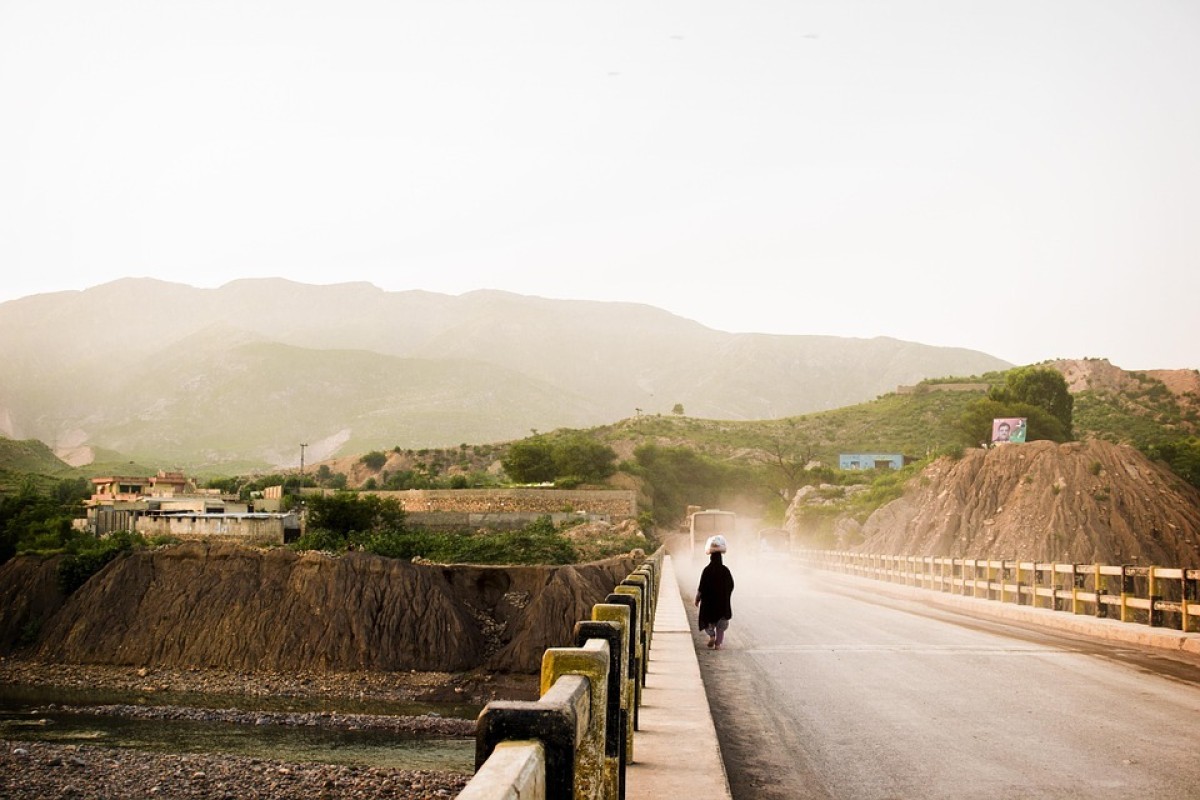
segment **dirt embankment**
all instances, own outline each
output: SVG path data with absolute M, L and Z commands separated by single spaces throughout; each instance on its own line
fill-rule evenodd
M 190 543 L 127 555 L 112 562 L 67 599 L 54 586 L 55 560 L 19 557 L 0 567 L 0 654 L 19 648 L 25 656 L 45 662 L 292 672 L 403 671 L 458 672 L 480 669 L 503 672 L 537 672 L 545 648 L 570 643 L 574 622 L 590 617 L 591 605 L 601 601 L 637 564 L 632 555 L 584 565 L 553 567 L 504 567 L 416 564 L 356 552 L 340 557 L 278 549 L 263 551 L 226 544 Z
M 1200 567 L 1200 492 L 1131 447 L 1094 440 L 1062 444 L 1044 441 L 967 451 L 960 460 L 939 459 L 914 480 L 905 496 L 877 510 L 862 527 L 863 541 L 856 549 L 865 552 L 953 557 Z

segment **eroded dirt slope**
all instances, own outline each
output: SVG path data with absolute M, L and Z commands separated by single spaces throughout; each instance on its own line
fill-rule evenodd
M 863 526 L 864 541 L 855 548 L 864 552 L 980 558 L 1200 567 L 1200 492 L 1130 447 L 1096 440 L 1061 444 L 1045 441 L 968 451 L 960 460 L 939 459 L 915 479 L 904 497 L 877 510 Z
M 30 619 L 41 620 L 33 654 L 41 661 L 245 670 L 318 671 L 387 670 L 462 671 L 480 668 L 535 673 L 545 648 L 570 643 L 573 623 L 582 618 L 637 564 L 631 555 L 585 565 L 553 567 L 499 567 L 417 564 L 360 553 L 336 557 L 279 549 L 263 551 L 224 544 L 192 543 L 130 554 L 115 560 L 64 601 L 48 591 L 42 607 L 23 605 L 21 620 L 8 620 L 14 608 L 6 602 L 0 613 L 0 652 L 11 648 Z M 19 587 L 45 586 L 53 574 L 52 562 L 19 557 L 0 568 L 1 601 Z

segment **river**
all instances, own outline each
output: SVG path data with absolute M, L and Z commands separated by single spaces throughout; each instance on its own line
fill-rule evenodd
M 474 766 L 474 738 L 319 723 L 331 715 L 431 716 L 460 720 L 474 719 L 479 709 L 472 706 L 405 702 L 374 702 L 339 699 L 335 704 L 326 699 L 259 697 L 162 692 L 151 694 L 118 690 L 99 691 L 5 685 L 0 687 L 0 739 L 68 744 L 89 744 L 166 753 L 224 754 L 300 762 L 471 772 Z M 112 713 L 113 706 L 129 707 L 134 714 Z M 246 720 L 248 711 L 253 723 L 228 721 L 230 717 Z M 293 724 L 270 724 L 281 719 Z

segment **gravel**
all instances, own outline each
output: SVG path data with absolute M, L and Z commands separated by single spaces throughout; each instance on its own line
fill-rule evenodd
M 0 799 L 19 800 L 54 797 L 69 800 L 127 800 L 139 798 L 194 798 L 242 800 L 296 798 L 324 800 L 385 798 L 404 800 L 455 797 L 472 775 L 448 771 L 394 769 L 369 766 L 291 762 L 229 754 L 169 754 L 88 744 L 63 744 L 0 739 Z M 299 674 L 226 672 L 202 669 L 168 670 L 154 668 L 51 664 L 0 657 L 0 684 L 88 691 L 106 689 L 151 695 L 169 692 L 245 697 L 251 709 L 259 697 L 315 699 L 336 707 L 340 699 L 360 706 L 365 702 L 448 702 L 481 706 L 494 699 L 537 699 L 537 676 L 476 673 L 371 673 Z M 46 710 L 165 719 L 219 720 L 244 725 L 297 725 L 383 730 L 443 737 L 474 737 L 474 721 L 429 714 L 394 716 L 332 711 L 281 712 L 220 707 L 164 705 L 45 705 Z
M 340 798 L 410 800 L 457 796 L 471 776 L 456 773 L 287 762 L 225 755 L 171 755 L 85 745 L 66 745 L 0 740 L 0 796 L 10 800 L 43 800 L 50 797 L 77 800 L 131 800 L 135 798 L 201 798 L 221 800 L 278 800 L 292 798 L 335 800 Z

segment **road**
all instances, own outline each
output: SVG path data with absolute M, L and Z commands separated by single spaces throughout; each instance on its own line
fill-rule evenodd
M 788 567 L 779 560 L 754 562 L 731 555 L 725 560 L 735 576 L 734 615 L 724 651 L 707 651 L 698 631 L 695 639 L 734 800 L 830 798 L 896 800 L 970 797 L 974 800 L 1127 796 L 1144 800 L 1200 797 L 1200 660 L 1070 637 L 1041 629 L 971 617 L 870 591 L 876 584 Z M 695 583 L 695 567 L 676 565 L 685 598 Z

